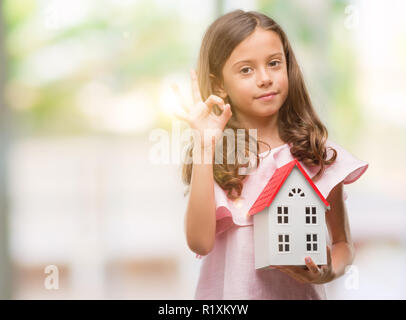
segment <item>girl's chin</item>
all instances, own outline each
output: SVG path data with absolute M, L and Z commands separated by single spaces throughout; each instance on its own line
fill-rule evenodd
M 245 116 L 257 118 L 262 117 L 269 117 L 274 115 L 279 112 L 280 106 L 275 104 L 271 104 L 265 105 L 266 104 L 261 105 L 253 104 L 255 105 L 251 105 L 249 109 L 245 109 L 240 110 L 240 113 L 244 114 Z
M 269 107 L 261 108 L 255 108 L 255 115 L 258 116 L 262 116 L 264 117 L 271 116 L 278 112 L 279 108 L 280 107 L 271 106 L 267 106 Z

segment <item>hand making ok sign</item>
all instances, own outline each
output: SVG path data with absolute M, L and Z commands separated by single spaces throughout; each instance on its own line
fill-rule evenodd
M 232 114 L 230 105 L 225 103 L 223 99 L 215 95 L 210 95 L 203 103 L 197 77 L 195 70 L 190 70 L 193 104 L 190 108 L 184 103 L 184 100 L 180 93 L 177 85 L 173 84 L 173 89 L 178 97 L 184 112 L 175 112 L 176 117 L 187 122 L 191 128 L 197 130 L 201 138 L 201 147 L 206 148 L 210 146 L 214 147 L 215 143 L 219 140 L 223 132 L 225 126 Z M 222 111 L 221 115 L 215 115 L 212 111 L 214 105 L 218 105 Z M 211 139 L 204 139 L 205 133 L 214 132 Z

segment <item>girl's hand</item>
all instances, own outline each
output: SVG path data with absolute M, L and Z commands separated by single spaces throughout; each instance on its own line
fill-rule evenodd
M 214 145 L 221 138 L 225 126 L 232 114 L 231 109 L 229 104 L 225 104 L 223 99 L 215 95 L 209 96 L 207 100 L 203 102 L 201 96 L 196 73 L 192 68 L 190 75 L 191 75 L 191 81 L 193 101 L 194 105 L 188 108 L 183 99 L 176 84 L 172 87 L 180 102 L 182 107 L 185 112 L 175 112 L 176 117 L 187 122 L 193 130 L 194 128 L 200 136 L 201 148 L 212 147 L 214 151 Z M 213 105 L 217 105 L 224 111 L 218 116 L 212 112 Z
M 275 268 L 287 274 L 301 283 L 308 283 L 321 284 L 326 283 L 332 281 L 335 277 L 332 267 L 331 260 L 331 256 L 330 249 L 327 245 L 327 265 L 320 268 L 314 263 L 310 257 L 308 257 L 304 260 L 308 269 L 307 270 L 297 266 L 276 266 Z

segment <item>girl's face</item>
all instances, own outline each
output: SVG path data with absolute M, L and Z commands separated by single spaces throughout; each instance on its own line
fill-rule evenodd
M 223 84 L 224 95 L 228 95 L 232 105 L 238 116 L 240 114 L 250 117 L 265 117 L 275 115 L 283 104 L 288 94 L 288 82 L 287 67 L 282 43 L 277 33 L 260 28 L 256 28 L 254 32 L 240 43 L 234 50 L 226 62 L 222 70 L 224 83 Z M 270 93 L 275 91 L 275 95 L 270 99 L 259 99 L 259 96 Z

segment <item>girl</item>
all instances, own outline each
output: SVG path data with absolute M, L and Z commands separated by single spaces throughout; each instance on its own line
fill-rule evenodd
M 354 256 L 354 247 L 351 239 L 345 203 L 346 195 L 342 186 L 356 181 L 368 168 L 368 163 L 358 159 L 338 145 L 327 139 L 328 133 L 313 108 L 294 54 L 285 33 L 275 21 L 260 12 L 235 10 L 218 18 L 206 31 L 201 47 L 197 73 L 191 69 L 191 76 L 194 105 L 190 108 L 183 105 L 185 112 L 177 113 L 178 118 L 187 122 L 199 135 L 201 140 L 191 142 L 187 155 L 193 157 L 193 163 L 183 164 L 183 180 L 189 187 L 190 194 L 185 219 L 185 232 L 188 246 L 198 257 L 203 258 L 194 299 L 326 299 L 324 284 L 344 275 L 345 267 L 352 263 Z M 312 260 L 305 259 L 306 268 L 295 266 L 256 271 L 254 264 L 253 218 L 246 214 L 276 169 L 297 158 L 332 208 L 325 213 L 329 234 L 327 251 L 328 265 L 319 267 Z M 239 168 L 246 166 L 239 159 L 234 163 L 218 163 L 195 161 L 199 157 L 212 160 L 219 148 L 227 154 L 227 145 L 222 142 L 222 133 L 225 128 L 233 130 L 241 129 L 256 129 L 256 169 L 248 175 L 240 174 Z M 207 129 L 218 129 L 211 139 L 207 139 Z M 252 136 L 244 135 L 244 142 L 253 140 Z M 250 152 L 249 145 L 245 144 L 245 153 Z M 241 142 L 236 133 L 235 138 L 237 144 Z

